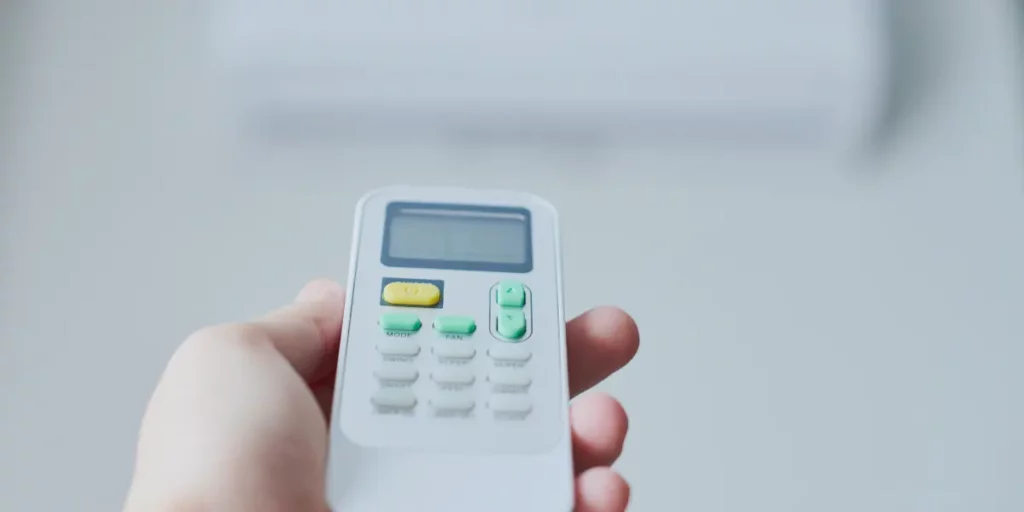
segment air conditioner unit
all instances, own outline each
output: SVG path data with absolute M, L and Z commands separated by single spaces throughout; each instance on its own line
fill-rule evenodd
M 870 130 L 881 107 L 886 71 L 883 0 L 525 0 L 275 0 L 233 1 L 220 2 L 214 23 L 218 52 L 239 107 L 253 127 L 325 131 L 354 139 L 481 140 L 581 143 L 664 144 L 746 143 L 833 147 L 857 142 Z

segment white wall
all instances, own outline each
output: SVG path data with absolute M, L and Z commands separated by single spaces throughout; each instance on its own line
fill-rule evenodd
M 0 157 L 0 404 L 0 510 L 115 510 L 128 482 L 137 419 L 158 373 L 180 338 L 204 323 L 255 314 L 289 299 L 309 276 L 344 276 L 353 203 L 367 188 L 395 182 L 531 187 L 561 207 L 566 235 L 568 308 L 575 313 L 595 304 L 616 303 L 633 312 L 642 326 L 642 349 L 634 363 L 603 386 L 623 399 L 632 416 L 631 435 L 620 468 L 634 485 L 634 510 L 890 511 L 1007 511 L 1024 509 L 1024 454 L 1021 363 L 1024 350 L 1024 206 L 1021 200 L 1024 152 L 1016 33 L 1004 2 L 937 2 L 909 17 L 913 28 L 901 105 L 909 105 L 876 156 L 856 165 L 824 163 L 792 155 L 682 151 L 677 154 L 619 153 L 567 158 L 442 153 L 415 148 L 386 155 L 370 150 L 333 150 L 326 146 L 254 150 L 237 137 L 204 61 L 197 14 L 185 3 L 43 2 L 7 11 L 19 17 L 22 37 L 1 75 L 13 93 L 1 124 L 14 127 Z

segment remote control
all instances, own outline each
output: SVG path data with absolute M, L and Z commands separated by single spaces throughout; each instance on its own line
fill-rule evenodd
M 333 407 L 326 484 L 329 505 L 337 512 L 544 512 L 572 511 L 574 498 L 560 242 L 557 212 L 548 202 L 526 193 L 431 187 L 390 187 L 366 194 L 357 206 Z

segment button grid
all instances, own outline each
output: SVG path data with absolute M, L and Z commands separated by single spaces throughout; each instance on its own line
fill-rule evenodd
M 379 385 L 369 400 L 378 413 L 411 415 L 426 405 L 425 411 L 437 417 L 470 418 L 481 406 L 499 420 L 523 420 L 534 408 L 529 391 L 534 380 L 526 367 L 532 356 L 530 350 L 521 344 L 531 335 L 529 311 L 532 302 L 529 289 L 519 282 L 502 280 L 489 290 L 491 318 L 488 322 L 492 336 L 500 342 L 480 351 L 475 341 L 476 323 L 471 316 L 439 315 L 429 324 L 433 333 L 422 332 L 424 325 L 417 313 L 389 312 L 382 314 L 378 323 L 386 337 L 377 342 L 376 347 L 381 357 L 373 374 Z M 424 302 L 436 302 L 442 300 L 433 287 L 408 287 L 406 283 L 393 283 L 393 293 L 388 302 L 394 305 L 400 292 L 412 297 L 410 306 L 422 306 Z M 414 390 L 414 385 L 425 378 L 432 384 L 433 391 L 423 403 Z M 475 373 L 471 362 L 485 356 L 490 362 L 480 376 Z M 487 399 L 479 405 L 473 390 L 478 386 L 487 391 Z

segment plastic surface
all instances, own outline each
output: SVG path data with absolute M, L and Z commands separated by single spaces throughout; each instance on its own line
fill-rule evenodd
M 353 512 L 551 511 L 567 512 L 573 507 L 573 476 L 568 413 L 568 389 L 560 253 L 557 214 L 549 204 L 533 196 L 522 193 L 438 188 L 395 187 L 372 192 L 359 201 L 350 266 L 348 297 L 336 388 L 327 481 L 329 501 L 334 510 Z M 527 273 L 511 273 L 387 267 L 380 262 L 386 206 L 395 200 L 516 206 L 531 210 L 534 269 Z M 509 278 L 525 284 L 530 336 L 514 343 L 500 340 L 482 323 L 493 320 L 494 286 Z M 413 343 L 419 348 L 397 359 L 414 366 L 418 376 L 411 386 L 392 387 L 383 399 L 405 407 L 408 390 L 416 396 L 413 413 L 383 413 L 370 402 L 381 387 L 377 373 L 386 360 L 378 350 L 378 343 Z M 380 304 L 382 281 L 390 278 L 443 281 L 443 307 L 406 308 Z M 435 415 L 433 400 L 445 400 L 439 381 L 468 371 L 474 378 L 459 398 L 472 400 L 474 407 L 469 414 Z M 447 340 L 433 329 L 435 318 L 453 315 L 471 316 L 482 326 L 463 340 Z M 488 378 L 510 368 L 527 372 L 531 380 L 526 394 L 497 394 Z M 422 325 L 415 333 L 388 336 L 378 323 L 380 315 L 398 312 L 418 315 Z M 458 365 L 439 364 L 439 351 L 453 341 L 461 348 L 472 347 L 475 353 Z M 515 409 L 525 400 L 531 404 L 526 417 L 497 415 L 495 408 Z M 528 360 L 504 364 L 495 363 L 495 356 L 511 354 L 507 361 L 516 359 L 510 348 L 531 354 Z M 444 406 L 460 406 L 449 397 Z

